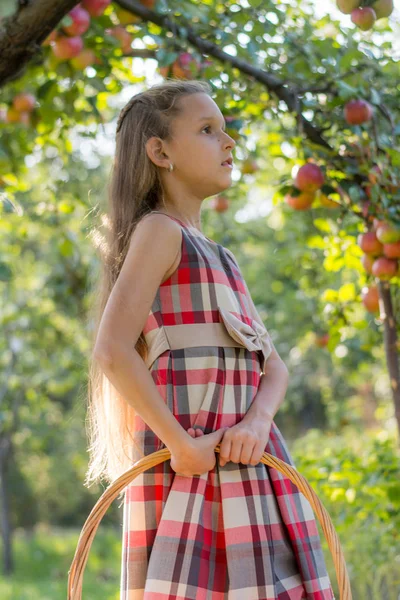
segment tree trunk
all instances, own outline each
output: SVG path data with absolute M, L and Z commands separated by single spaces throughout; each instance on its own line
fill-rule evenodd
M 11 575 L 14 570 L 14 563 L 12 555 L 12 531 L 10 515 L 10 508 L 8 492 L 7 479 L 8 464 L 11 451 L 11 439 L 6 433 L 0 440 L 0 520 L 3 550 L 3 574 L 6 576 Z
M 400 373 L 398 356 L 399 352 L 396 319 L 394 314 L 389 281 L 378 281 L 378 285 L 380 300 L 380 314 L 384 327 L 384 343 L 386 359 L 392 392 L 395 410 L 395 416 L 399 433 L 400 440 Z

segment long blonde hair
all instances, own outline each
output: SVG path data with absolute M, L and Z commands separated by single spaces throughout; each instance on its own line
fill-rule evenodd
M 93 299 L 89 313 L 92 335 L 88 374 L 88 405 L 86 427 L 89 444 L 89 463 L 84 484 L 88 487 L 104 478 L 110 483 L 132 466 L 132 449 L 134 444 L 142 457 L 143 455 L 135 442 L 135 410 L 119 393 L 105 375 L 92 354 L 100 323 L 106 304 L 126 257 L 132 232 L 141 218 L 155 208 L 164 197 L 159 169 L 149 158 L 145 149 L 145 143 L 153 135 L 167 141 L 172 138 L 172 124 L 175 117 L 181 113 L 182 109 L 178 100 L 184 96 L 197 93 L 211 94 L 212 88 L 206 81 L 168 79 L 132 97 L 120 112 L 117 123 L 115 155 L 108 185 L 108 212 L 100 215 L 101 225 L 92 229 L 91 236 L 98 248 L 101 268 L 93 292 Z M 142 332 L 135 346 L 141 357 L 145 359 L 148 349 Z

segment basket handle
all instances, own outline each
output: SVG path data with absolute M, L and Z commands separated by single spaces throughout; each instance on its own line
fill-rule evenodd
M 168 448 L 164 448 L 150 454 L 139 460 L 131 467 L 110 484 L 97 501 L 89 515 L 81 531 L 74 557 L 68 575 L 68 600 L 82 600 L 82 589 L 83 575 L 92 542 L 102 518 L 113 501 L 130 482 L 146 470 L 171 458 L 171 453 Z M 264 452 L 260 462 L 276 469 L 288 477 L 298 488 L 310 503 L 317 516 L 326 539 L 333 559 L 339 588 L 340 600 L 352 600 L 352 596 L 348 574 L 343 552 L 340 543 L 329 514 L 308 482 L 293 466 L 278 458 L 268 453 Z M 216 453 L 220 451 L 220 443 L 215 448 Z

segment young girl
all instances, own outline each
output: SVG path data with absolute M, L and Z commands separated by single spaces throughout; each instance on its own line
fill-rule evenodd
M 235 257 L 230 250 L 206 237 L 201 230 L 202 201 L 230 187 L 234 140 L 226 133 L 223 114 L 211 97 L 211 88 L 207 82 L 169 80 L 133 97 L 121 112 L 117 123 L 116 152 L 111 181 L 108 234 L 90 378 L 90 464 L 86 481 L 96 481 L 105 475 L 111 482 L 142 457 L 167 446 L 172 457 L 135 478 L 124 490 L 121 600 L 300 600 L 332 600 L 333 596 L 312 507 L 294 484 L 278 471 L 259 462 L 265 451 L 294 466 L 284 439 L 273 420 L 287 390 L 288 373 L 255 307 Z M 219 457 L 214 449 L 220 443 Z

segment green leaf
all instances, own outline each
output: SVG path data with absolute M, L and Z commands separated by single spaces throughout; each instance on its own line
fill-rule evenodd
M 6 282 L 10 281 L 12 277 L 12 271 L 11 267 L 7 264 L 3 262 L 0 262 L 0 280 Z
M 313 224 L 320 230 L 329 233 L 331 232 L 331 228 L 328 221 L 325 219 L 319 218 L 317 218 L 313 220 Z
M 338 88 L 339 93 L 339 97 L 345 100 L 352 98 L 359 94 L 358 88 L 352 86 L 344 82 L 345 81 L 338 80 L 336 84 Z
M 347 283 L 340 287 L 340 288 L 338 292 L 338 298 L 340 302 L 348 302 L 353 301 L 356 299 L 356 295 L 357 295 L 354 283 Z

